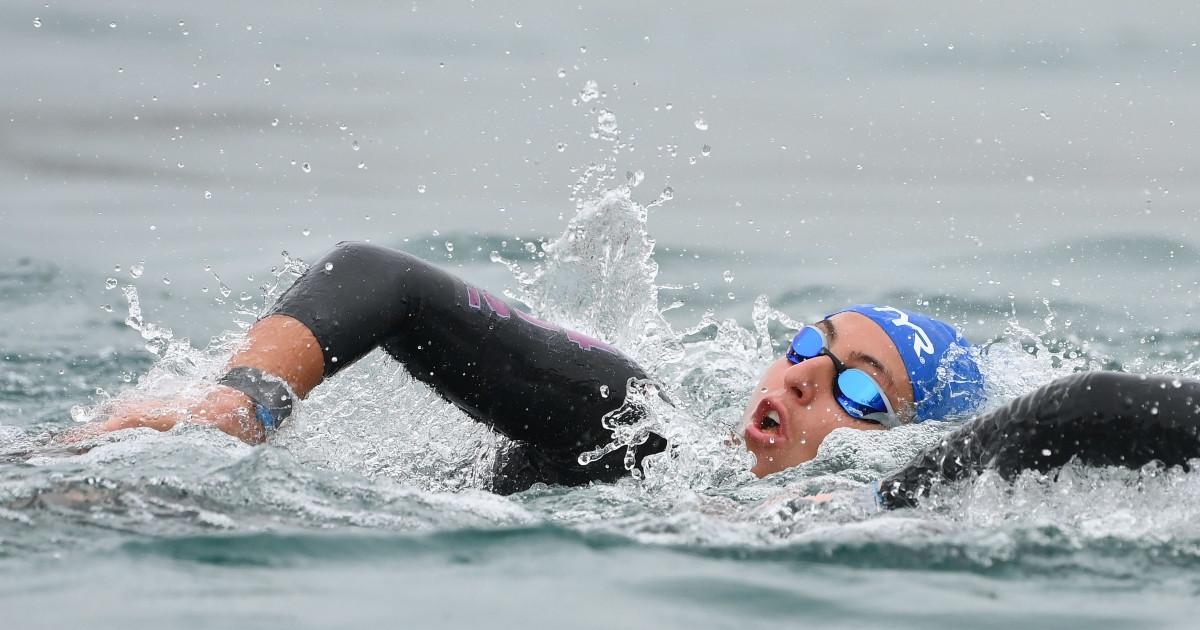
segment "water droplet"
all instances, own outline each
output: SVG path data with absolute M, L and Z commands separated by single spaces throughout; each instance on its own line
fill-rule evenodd
M 118 67 L 117 70 L 118 73 L 122 73 L 124 72 L 124 68 L 122 67 Z
M 117 279 L 112 277 L 108 277 L 105 281 L 105 290 L 111 290 L 117 287 L 118 283 Z M 119 267 L 117 270 L 119 271 Z
M 130 265 L 129 272 L 132 278 L 139 278 L 143 275 L 144 271 L 144 261 L 138 261 L 140 262 Z
M 171 283 L 171 279 L 170 281 L 169 277 L 164 275 L 162 279 L 163 284 L 166 285 L 170 285 Z
M 416 188 L 417 192 L 423 195 L 426 191 L 426 186 L 423 184 L 418 184 Z
M 206 199 L 210 199 L 212 198 L 212 194 L 211 192 L 206 190 L 203 194 L 205 200 Z
M 701 153 L 702 156 L 707 157 L 711 154 L 711 149 L 710 145 L 706 144 L 702 146 Z
M 1157 415 L 1159 412 L 1159 408 L 1157 406 L 1150 408 L 1150 414 L 1153 415 Z
M 669 111 L 673 109 L 673 104 L 669 102 L 665 104 L 664 108 Z
M 609 134 L 615 134 L 617 130 L 617 122 L 615 114 L 609 110 L 601 108 L 597 115 L 597 128 L 602 132 Z
M 627 171 L 626 175 L 627 183 L 631 188 L 635 188 L 641 184 L 644 180 L 645 174 L 641 169 L 633 171 Z
M 1057 287 L 1061 286 L 1061 280 L 1058 278 L 1052 278 L 1050 282 L 1051 285 Z
M 519 20 L 518 20 L 514 22 L 514 26 L 518 29 L 523 28 L 523 23 Z
M 310 163 L 306 162 L 304 162 L 301 166 L 302 171 L 306 173 L 310 173 L 312 169 Z
M 34 17 L 32 21 L 34 28 L 41 28 L 42 26 L 42 22 L 40 18 L 41 17 Z
M 558 68 L 557 74 L 558 78 L 566 78 L 567 74 L 566 70 L 562 68 Z
M 333 270 L 334 266 L 332 262 L 326 262 L 324 266 L 325 271 L 328 272 Z
M 275 71 L 280 71 L 283 69 L 282 68 L 281 64 L 277 63 L 275 63 L 273 67 Z
M 113 312 L 113 307 L 109 304 L 102 304 L 101 306 L 100 304 L 100 309 L 104 311 L 109 313 Z
M 674 193 L 673 188 L 669 186 L 664 188 L 660 196 L 661 200 L 668 201 L 673 199 Z
M 955 45 L 953 44 L 948 44 L 947 46 L 947 50 L 953 51 L 955 49 Z
M 307 228 L 306 228 L 301 231 L 302 236 L 306 237 L 311 235 L 311 230 Z
M 582 54 L 586 54 L 588 50 L 586 46 L 580 46 L 578 51 Z
M 1041 455 L 1045 457 L 1048 457 L 1052 455 L 1052 451 L 1049 449 L 1042 449 L 1041 451 Z
M 567 146 L 564 142 L 560 142 L 556 144 L 556 150 L 561 153 L 561 152 L 565 152 Z
M 1043 110 L 1041 111 L 1040 112 L 1040 116 L 1045 120 L 1051 120 L 1051 116 L 1045 111 Z
M 727 283 L 731 283 L 734 281 L 735 277 L 734 273 L 730 270 L 725 270 L 722 275 L 725 282 Z
M 1033 175 L 1028 175 L 1025 177 L 1025 181 L 1028 182 L 1033 182 L 1035 178 L 1034 177 Z
M 729 292 L 728 294 L 727 292 L 727 298 L 732 301 L 736 299 L 735 295 L 733 292 Z
M 263 81 L 264 86 L 270 86 L 271 84 L 271 80 L 268 78 L 264 78 Z
M 115 21 L 113 21 L 109 23 L 109 28 L 112 29 L 116 29 L 118 25 L 117 24 Z
M 593 80 L 586 80 L 584 87 L 579 93 L 579 99 L 583 102 L 589 102 L 599 97 L 598 83 Z
M 602 398 L 608 398 L 610 393 L 610 388 L 606 385 L 601 385 L 599 389 Z
M 531 242 L 526 242 L 524 245 L 524 249 L 529 253 L 535 253 L 537 248 L 535 243 Z
M 694 125 L 696 129 L 703 131 L 707 131 L 709 127 L 708 123 L 704 119 L 699 118 L 694 121 Z
M 361 170 L 365 170 L 366 166 L 365 162 L 360 162 L 357 164 L 357 168 Z
M 352 150 L 354 151 L 358 151 L 361 149 L 357 140 L 354 141 L 352 141 Z
M 445 244 L 445 248 L 447 252 L 453 252 L 454 250 L 454 245 L 452 242 L 448 241 Z

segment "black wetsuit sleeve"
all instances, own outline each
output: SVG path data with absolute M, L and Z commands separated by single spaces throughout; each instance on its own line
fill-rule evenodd
M 1085 465 L 1139 467 L 1156 460 L 1168 466 L 1187 466 L 1190 459 L 1200 457 L 1200 382 L 1166 376 L 1146 376 L 1107 372 L 1085 372 L 1061 378 L 996 410 L 977 418 L 919 455 L 905 467 L 880 481 L 877 497 L 884 508 L 914 507 L 935 482 L 960 480 L 990 467 L 1007 479 L 1025 470 L 1050 471 L 1076 458 Z
M 600 419 L 623 404 L 629 379 L 644 379 L 647 375 L 635 362 L 603 342 L 538 319 L 414 256 L 371 244 L 344 241 L 310 267 L 280 299 L 270 312 L 294 317 L 310 329 L 322 346 L 325 376 L 331 376 L 378 346 L 402 363 L 414 377 L 426 383 L 471 416 L 526 446 L 520 481 L 498 481 L 493 490 L 510 492 L 535 481 L 566 484 L 613 479 L 626 473 L 620 451 L 587 466 L 578 465 L 578 454 L 605 445 L 612 437 Z M 638 458 L 665 449 L 665 440 L 655 435 L 638 450 Z

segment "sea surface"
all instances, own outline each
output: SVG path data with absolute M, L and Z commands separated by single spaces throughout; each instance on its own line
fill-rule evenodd
M 852 302 L 878 302 L 933 312 L 960 325 L 980 347 L 992 406 L 1073 371 L 1099 369 L 1200 378 L 1200 116 L 1200 8 L 1189 2 L 822 3 L 614 2 L 56 2 L 9 0 L 0 6 L 0 622 L 4 628 L 464 628 L 1193 628 L 1200 609 L 1200 474 L 1152 466 L 1135 471 L 1076 466 L 1006 482 L 991 475 L 938 489 L 921 508 L 879 514 L 864 497 L 869 482 L 899 467 L 956 425 L 934 422 L 883 432 L 834 431 L 813 462 L 759 481 L 735 433 L 749 390 L 794 327 Z M 184 395 L 215 375 L 247 326 L 324 249 L 352 238 L 412 251 L 553 320 L 611 341 L 639 360 L 680 405 L 649 404 L 651 422 L 678 445 L 672 459 L 650 459 L 644 478 L 580 488 L 538 487 L 508 498 L 481 491 L 487 463 L 502 439 L 472 421 L 376 352 L 318 389 L 268 445 L 251 447 L 201 425 L 115 433 L 68 450 L 53 436 L 103 415 L 115 401 Z M 802 497 L 832 491 L 826 504 Z

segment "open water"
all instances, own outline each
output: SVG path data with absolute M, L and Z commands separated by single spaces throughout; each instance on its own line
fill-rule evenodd
M 861 501 L 863 488 L 951 429 L 936 422 L 882 433 L 834 432 L 811 464 L 756 481 L 731 433 L 757 375 L 792 327 L 848 303 L 874 301 L 939 312 L 983 345 L 992 404 L 1000 404 L 1061 374 L 1096 368 L 1200 377 L 1200 257 L 1198 10 L 1192 3 L 792 3 L 273 2 L 109 3 L 10 0 L 0 7 L 0 499 L 0 615 L 5 627 L 569 627 L 1192 628 L 1200 606 L 1200 475 L 1174 470 L 1067 469 L 1006 482 L 990 476 L 940 489 L 924 507 L 879 515 Z M 575 489 L 539 488 L 508 498 L 481 492 L 479 476 L 498 440 L 376 353 L 318 390 L 270 445 L 252 448 L 201 426 L 110 434 L 77 453 L 48 445 L 51 436 L 101 413 L 113 399 L 176 394 L 213 375 L 242 331 L 304 265 L 341 239 L 364 239 L 418 253 L 555 320 L 612 341 L 639 359 L 682 404 L 653 410 L 652 421 L 679 444 L 678 458 L 651 462 L 645 479 Z M 830 490 L 835 500 L 814 505 L 798 498 Z

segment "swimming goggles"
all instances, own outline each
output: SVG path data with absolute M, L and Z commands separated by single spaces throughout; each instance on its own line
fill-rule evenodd
M 890 428 L 898 426 L 900 422 L 882 387 L 867 373 L 860 369 L 848 367 L 828 349 L 825 335 L 820 329 L 813 326 L 805 326 L 795 336 L 787 353 L 787 360 L 793 364 L 798 364 L 805 360 L 823 356 L 830 357 L 836 370 L 833 393 L 840 406 L 851 416 L 858 419 L 875 422 Z

